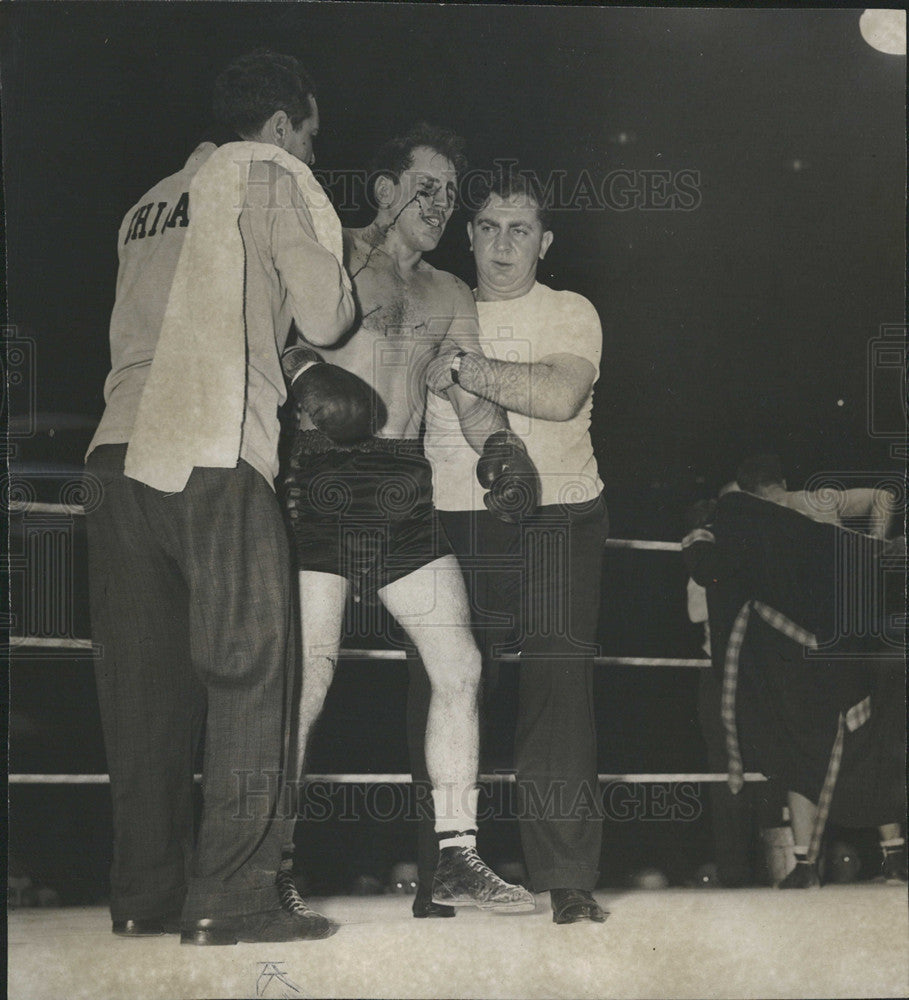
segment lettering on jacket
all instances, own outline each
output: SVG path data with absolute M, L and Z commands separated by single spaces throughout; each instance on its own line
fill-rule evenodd
M 130 241 L 154 236 L 176 226 L 185 227 L 189 224 L 188 208 L 189 202 L 188 192 L 184 191 L 170 210 L 168 202 L 151 202 L 136 209 L 127 228 L 124 245 Z

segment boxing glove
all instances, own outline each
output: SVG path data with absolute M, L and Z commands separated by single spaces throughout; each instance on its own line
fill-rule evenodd
M 338 366 L 326 362 L 311 349 L 301 346 L 293 346 L 282 355 L 282 367 L 294 395 L 317 429 L 338 444 L 353 444 L 371 435 L 375 395 L 371 387 L 359 377 Z
M 504 429 L 493 433 L 485 442 L 483 452 L 477 463 L 476 473 L 479 483 L 489 491 L 483 497 L 486 508 L 497 518 L 507 523 L 517 523 L 530 514 L 540 505 L 541 487 L 538 473 L 521 440 L 510 430 Z

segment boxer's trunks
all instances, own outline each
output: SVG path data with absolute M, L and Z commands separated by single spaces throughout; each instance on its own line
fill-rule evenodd
M 300 570 L 329 573 L 348 578 L 358 595 L 367 596 L 452 551 L 440 526 L 433 504 L 431 468 L 417 439 L 372 438 L 352 446 L 337 445 L 317 430 L 298 431 L 293 443 L 289 473 L 285 481 L 286 501 Z

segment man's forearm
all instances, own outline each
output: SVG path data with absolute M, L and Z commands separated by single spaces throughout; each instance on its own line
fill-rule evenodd
M 502 407 L 481 396 L 471 394 L 452 386 L 448 391 L 448 396 L 454 407 L 459 419 L 462 434 L 474 451 L 481 455 L 486 441 L 492 433 L 509 427 L 506 413 Z
M 559 372 L 557 366 L 541 362 L 531 364 L 500 361 L 472 353 L 462 357 L 458 383 L 468 392 L 498 404 L 508 411 L 547 420 L 560 421 L 569 419 L 577 412 L 574 406 L 574 388 Z
M 866 530 L 872 536 L 881 539 L 888 537 L 894 524 L 897 512 L 897 506 L 894 496 L 887 489 L 873 488 L 854 488 L 843 490 L 840 495 L 839 516 L 849 518 L 861 518 L 866 520 Z

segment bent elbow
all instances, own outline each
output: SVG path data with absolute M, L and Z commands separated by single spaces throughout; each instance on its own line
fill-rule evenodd
M 355 307 L 351 294 L 345 291 L 334 309 L 329 310 L 318 320 L 314 322 L 315 317 L 308 317 L 309 321 L 306 325 L 306 339 L 315 346 L 329 347 L 334 345 L 350 328 L 354 322 L 356 313 Z
M 333 330 L 333 343 L 342 337 L 351 327 L 354 323 L 356 318 L 356 306 L 352 293 L 344 288 L 341 299 L 335 312 L 335 324 Z
M 566 408 L 566 413 L 565 420 L 573 419 L 575 417 L 580 413 L 586 400 L 586 395 L 584 396 L 568 400 L 568 404 Z
M 549 419 L 558 422 L 565 422 L 574 418 L 581 410 L 583 403 L 583 399 L 576 399 L 564 396 L 555 402 Z

